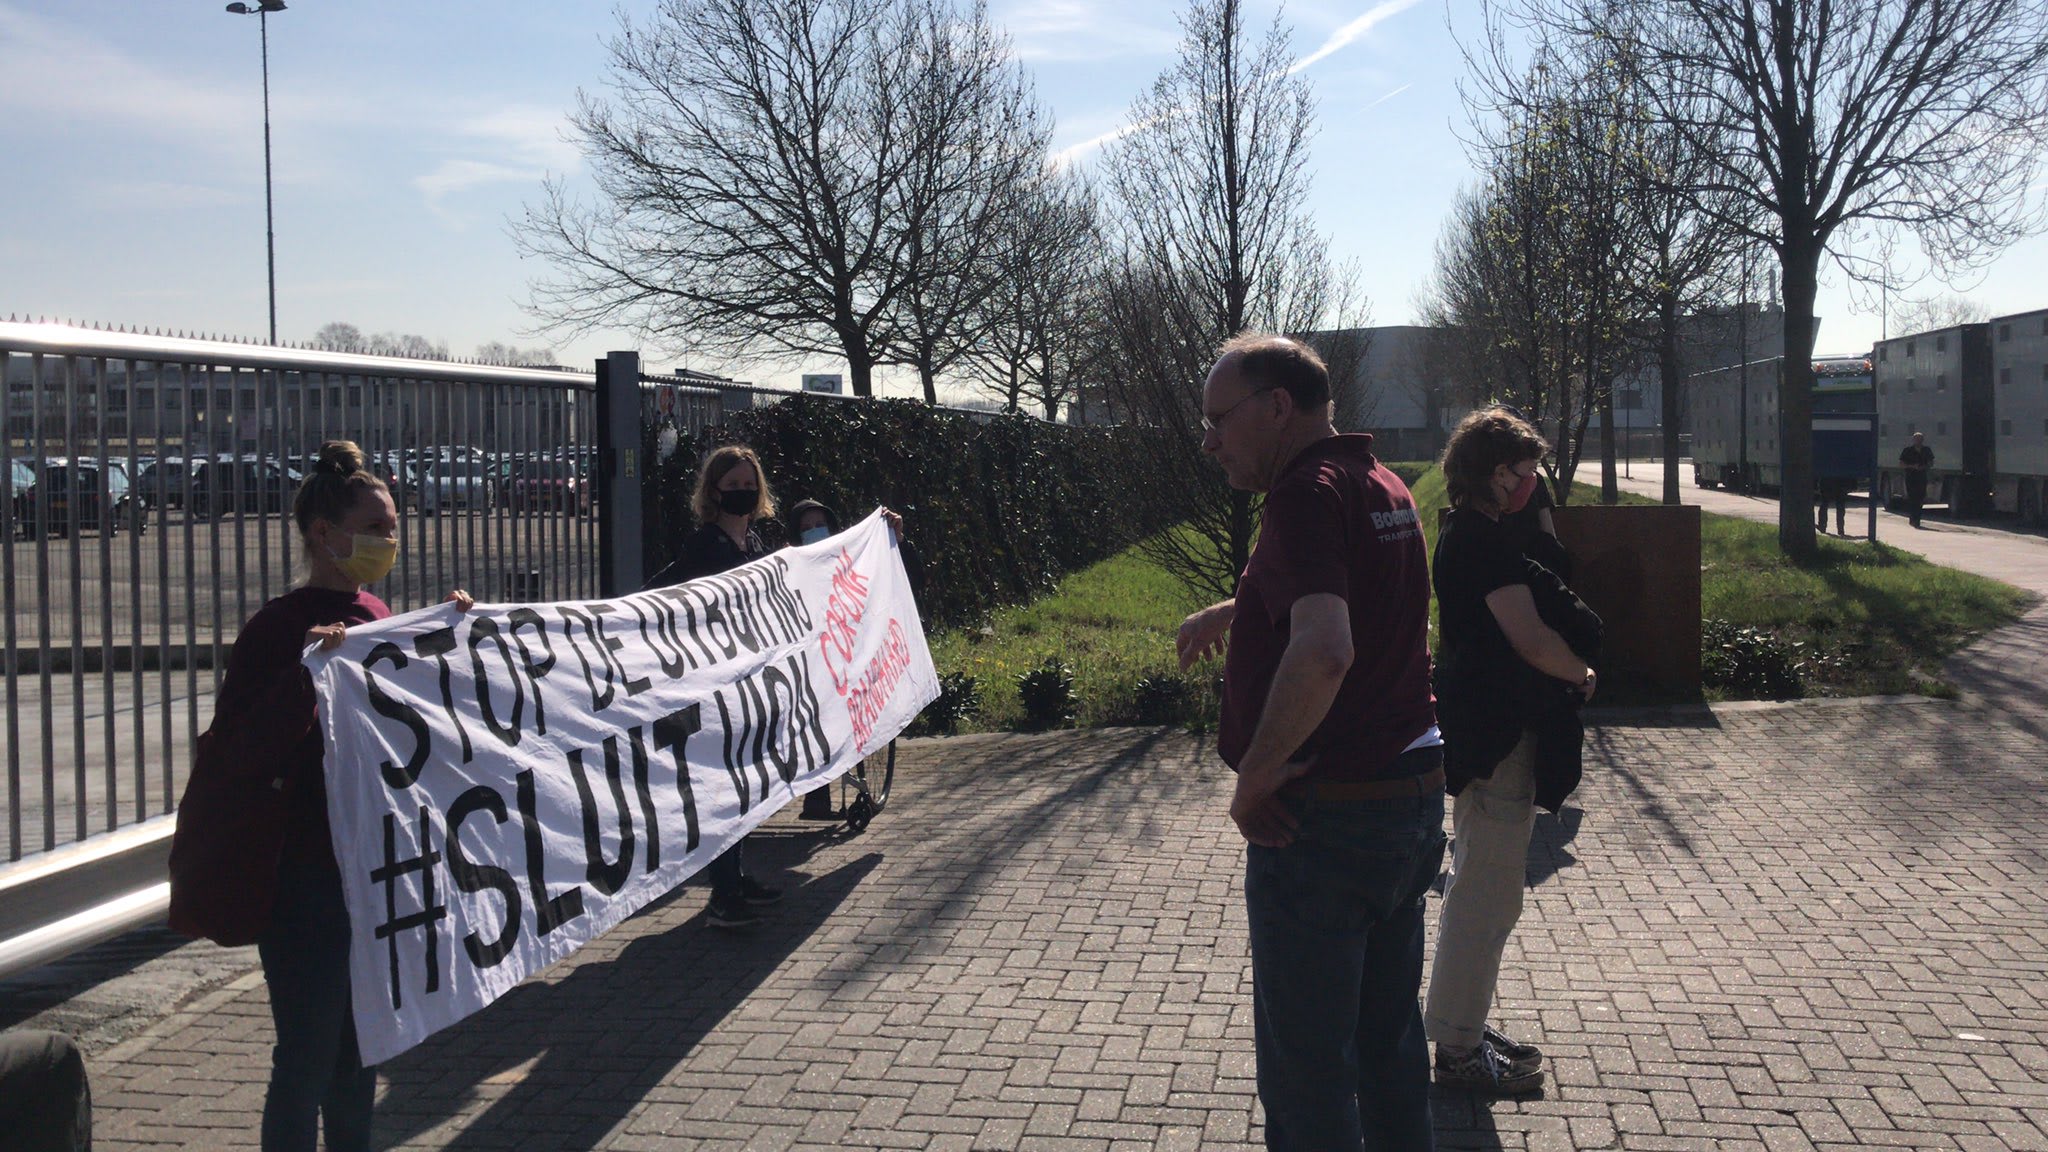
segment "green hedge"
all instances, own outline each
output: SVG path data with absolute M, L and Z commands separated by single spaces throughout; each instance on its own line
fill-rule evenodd
M 1054 587 L 1061 575 L 1118 552 L 1160 526 L 1135 509 L 1148 502 L 1127 500 L 1125 470 L 1137 438 L 1158 434 L 1142 427 L 1077 428 L 1014 415 L 982 419 L 905 400 L 850 401 L 798 395 L 779 403 L 733 415 L 724 426 L 683 444 L 650 473 L 652 506 L 646 519 L 649 572 L 667 563 L 695 523 L 688 506 L 697 463 L 712 446 L 743 442 L 759 453 L 777 499 L 785 509 L 804 497 L 822 501 L 851 522 L 881 504 L 897 509 L 905 519 L 907 557 L 928 628 L 944 628 L 978 620 L 994 607 L 1023 602 Z M 762 526 L 771 545 L 784 542 L 782 524 Z M 647 459 L 654 459 L 654 430 L 649 431 Z

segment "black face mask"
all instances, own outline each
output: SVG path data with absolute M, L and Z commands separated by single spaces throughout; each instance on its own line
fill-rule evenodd
M 720 490 L 718 497 L 721 511 L 727 515 L 746 516 L 753 514 L 759 508 L 759 491 L 755 489 Z

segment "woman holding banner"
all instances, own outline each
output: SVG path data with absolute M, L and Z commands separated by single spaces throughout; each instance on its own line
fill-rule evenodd
M 395 562 L 398 545 L 397 511 L 385 482 L 367 469 L 362 451 L 350 441 L 326 442 L 295 497 L 293 515 L 305 548 L 309 576 L 304 585 L 267 603 L 239 632 L 216 698 L 214 719 L 206 737 L 231 772 L 263 774 L 260 783 L 278 797 L 276 836 L 264 840 L 275 851 L 275 884 L 257 940 L 277 1037 L 260 1133 L 264 1152 L 313 1152 L 320 1127 L 332 1152 L 369 1149 L 375 1070 L 361 1066 L 352 1014 L 348 957 L 349 922 L 327 817 L 323 741 L 316 724 L 316 695 L 299 661 L 307 644 L 339 645 L 348 626 L 388 618 L 391 610 L 365 587 L 383 579 Z M 459 589 L 448 598 L 466 612 L 472 601 Z M 213 898 L 241 899 L 249 894 L 221 894 Z
M 777 508 L 756 453 L 745 445 L 727 445 L 714 449 L 700 465 L 690 506 L 700 526 L 684 539 L 679 557 L 652 583 L 673 584 L 721 573 L 767 555 L 769 550 L 754 525 L 757 520 L 773 517 Z M 716 927 L 744 927 L 760 922 L 754 907 L 779 902 L 783 892 L 759 882 L 744 870 L 744 836 L 706 867 L 713 889 L 706 920 Z

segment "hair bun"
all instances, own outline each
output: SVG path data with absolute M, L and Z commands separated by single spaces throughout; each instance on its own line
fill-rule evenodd
M 361 449 L 352 441 L 330 441 L 321 445 L 315 471 L 346 477 L 364 469 L 365 463 Z

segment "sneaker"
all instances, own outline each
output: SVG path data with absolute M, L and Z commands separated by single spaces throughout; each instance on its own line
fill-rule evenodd
M 716 927 L 727 928 L 749 927 L 759 923 L 762 919 L 742 901 L 727 903 L 713 901 L 707 909 L 706 919 L 709 924 Z
M 821 789 L 805 796 L 799 816 L 799 820 L 812 821 L 837 821 L 841 816 L 833 806 L 826 789 Z
M 1541 1089 L 1545 1074 L 1539 1069 L 1517 1071 L 1489 1042 L 1483 1040 L 1476 1048 L 1460 1051 L 1438 1046 L 1433 1077 L 1437 1084 L 1483 1094 L 1504 1096 L 1525 1094 Z
M 1483 1039 L 1498 1053 L 1507 1060 L 1511 1070 L 1522 1072 L 1540 1069 L 1543 1064 L 1543 1057 L 1539 1048 L 1534 1045 L 1513 1040 L 1492 1026 L 1487 1024 L 1483 1031 Z
M 784 897 L 781 889 L 765 886 L 751 876 L 743 876 L 740 882 L 740 893 L 742 902 L 749 905 L 770 905 L 778 902 Z

